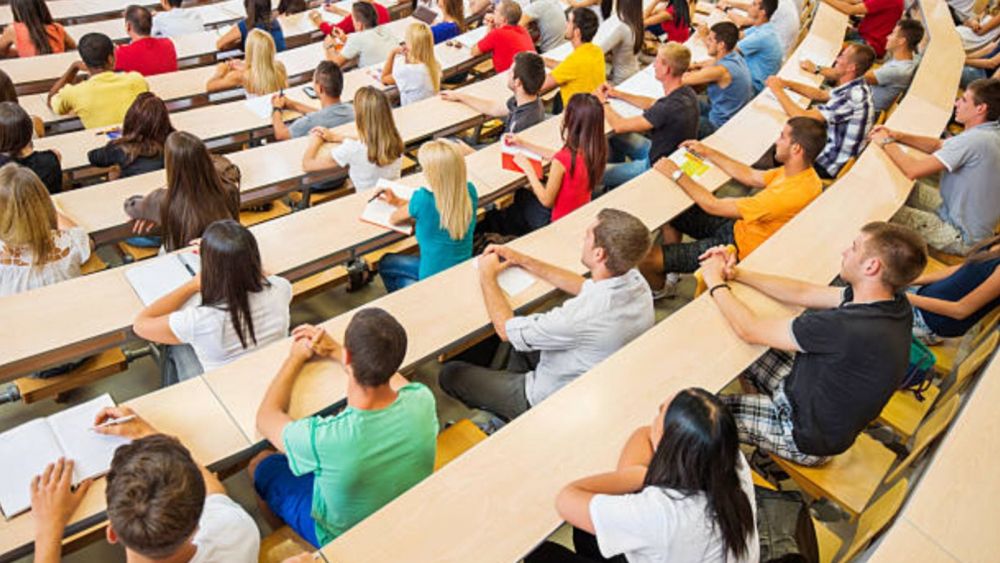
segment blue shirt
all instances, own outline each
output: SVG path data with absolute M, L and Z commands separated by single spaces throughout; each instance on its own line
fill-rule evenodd
M 754 94 L 759 93 L 763 88 L 766 78 L 775 74 L 779 71 L 784 56 L 780 39 L 772 23 L 767 22 L 761 25 L 749 27 L 744 32 L 744 38 L 738 42 L 737 47 L 744 57 L 750 72 Z
M 727 88 L 722 88 L 716 83 L 711 83 L 707 88 L 707 94 L 711 105 L 708 116 L 710 123 L 717 128 L 725 124 L 731 116 L 738 112 L 752 97 L 752 84 L 749 69 L 744 58 L 738 53 L 732 51 L 716 63 L 726 68 L 732 80 Z
M 950 276 L 922 287 L 917 291 L 918 295 L 954 302 L 958 301 L 976 289 L 989 278 L 1000 264 L 1000 257 L 979 262 L 970 261 L 966 262 Z M 921 314 L 928 327 L 937 335 L 943 337 L 955 337 L 962 336 L 977 322 L 1000 304 L 1000 297 L 997 297 L 964 319 L 960 320 L 937 314 L 921 309 Z
M 286 49 L 286 44 L 282 29 L 276 20 L 271 22 L 271 26 L 270 30 L 260 25 L 255 26 L 256 28 L 269 33 L 272 37 L 275 43 L 276 51 L 281 52 Z M 248 33 L 247 24 L 245 19 L 238 21 L 238 27 L 241 37 L 240 49 L 245 51 L 245 45 Z
M 448 232 L 440 226 L 441 219 L 437 209 L 433 193 L 424 188 L 418 189 L 409 202 L 408 209 L 410 215 L 415 221 L 415 233 L 420 251 L 419 279 L 424 279 L 469 259 L 472 255 L 473 237 L 476 221 L 475 213 L 478 205 L 478 194 L 474 185 L 468 181 L 467 187 L 471 202 L 472 215 L 470 223 L 463 238 L 459 240 L 453 240 Z
M 460 34 L 460 30 L 456 22 L 441 22 L 432 26 L 431 29 L 433 36 L 433 42 L 436 44 L 452 39 Z

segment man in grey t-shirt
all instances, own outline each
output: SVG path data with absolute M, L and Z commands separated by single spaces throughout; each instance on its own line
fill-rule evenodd
M 340 97 L 343 89 L 343 74 L 339 66 L 330 61 L 321 61 L 314 72 L 313 88 L 321 106 L 319 110 L 302 103 L 292 100 L 281 94 L 272 96 L 272 123 L 275 139 L 279 141 L 306 136 L 313 127 L 332 128 L 355 120 L 353 105 L 341 101 Z M 282 110 L 291 110 L 304 114 L 289 126 L 282 120 Z
M 532 20 L 537 24 L 540 36 L 538 47 L 540 53 L 544 53 L 562 44 L 565 40 L 565 33 L 566 21 L 565 6 L 558 0 L 533 0 L 523 11 L 519 26 L 526 27 Z

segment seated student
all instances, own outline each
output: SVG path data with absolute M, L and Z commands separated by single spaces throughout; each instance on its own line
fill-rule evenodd
M 732 22 L 722 22 L 714 24 L 703 37 L 708 55 L 713 58 L 713 63 L 706 65 L 693 65 L 683 77 L 683 84 L 691 86 L 706 86 L 707 101 L 701 101 L 701 115 L 699 121 L 699 138 L 705 138 L 723 125 L 745 105 L 749 102 L 753 95 L 752 78 L 744 57 L 735 49 L 739 36 L 739 29 Z
M 796 45 L 801 26 L 800 19 L 800 8 L 795 0 L 778 0 L 776 7 L 767 21 L 771 23 L 778 38 L 783 55 L 787 55 Z M 737 0 L 719 0 L 715 6 L 725 12 L 726 17 L 740 28 L 756 25 L 754 21 L 755 17 L 749 13 L 753 7 L 753 2 L 744 2 Z M 747 16 L 743 16 L 731 10 L 737 9 L 747 12 Z
M 274 9 L 279 16 L 289 16 L 300 13 L 305 12 L 308 8 L 306 0 L 280 0 L 278 6 Z
M 0 69 L 0 102 L 11 102 L 15 104 L 19 104 L 19 98 L 14 83 L 6 72 Z M 34 138 L 45 137 L 45 129 L 43 120 L 38 115 L 30 115 L 33 126 L 33 134 Z
M 441 20 L 431 26 L 431 30 L 433 37 L 433 43 L 437 44 L 454 38 L 464 33 L 467 29 L 464 11 L 464 4 L 463 0 L 437 0 L 437 5 Z
M 101 127 L 121 123 L 125 114 L 138 94 L 149 90 L 146 80 L 137 72 L 117 73 L 113 70 L 115 66 L 114 45 L 106 35 L 95 33 L 88 33 L 81 38 L 78 48 L 82 61 L 74 62 L 53 85 L 47 94 L 47 103 L 56 115 L 76 114 L 86 129 Z M 86 80 L 77 84 L 73 83 L 80 71 L 86 71 L 89 76 Z
M 485 304 L 498 337 L 514 346 L 506 370 L 494 370 L 459 361 L 442 364 L 439 378 L 441 389 L 471 407 L 483 409 L 509 421 L 552 394 L 653 326 L 654 310 L 648 286 L 635 267 L 650 245 L 649 231 L 641 221 L 628 213 L 613 209 L 603 209 L 585 233 L 581 261 L 590 273 L 590 279 L 523 254 L 505 246 L 490 245 L 479 259 L 478 270 Z M 499 273 L 509 266 L 518 266 L 574 297 L 548 312 L 522 317 L 515 315 L 497 280 Z
M 620 84 L 639 71 L 638 55 L 642 49 L 644 34 L 642 11 L 642 0 L 617 0 L 615 9 L 615 13 L 602 24 L 611 30 L 603 36 L 601 40 L 596 42 L 603 52 L 609 54 L 612 66 L 611 71 L 611 82 L 616 85 Z
M 87 155 L 89 161 L 92 166 L 105 168 L 110 167 L 117 167 L 116 177 L 127 177 L 162 169 L 164 165 L 164 148 L 167 138 L 175 130 L 170 120 L 170 115 L 163 101 L 152 93 L 146 92 L 139 95 L 126 114 L 119 137 L 108 142 L 105 146 L 90 150 Z
M 886 39 L 902 16 L 904 5 L 904 0 L 864 0 L 860 1 L 844 0 L 822 0 L 827 4 L 841 12 L 850 16 L 860 16 L 861 20 L 856 29 L 849 29 L 847 40 L 859 40 L 871 47 L 879 58 L 885 55 L 886 49 Z
M 379 197 L 396 208 L 390 219 L 393 224 L 415 223 L 415 235 L 420 251 L 419 255 L 388 253 L 379 260 L 378 269 L 386 289 L 390 293 L 445 270 L 471 258 L 478 203 L 478 192 L 467 176 L 465 161 L 456 145 L 445 139 L 424 142 L 419 149 L 418 160 L 429 187 L 418 189 L 408 201 L 400 198 L 390 189 L 381 190 Z
M 972 15 L 956 28 L 962 43 L 963 49 L 967 53 L 987 47 L 993 47 L 992 43 L 1000 37 L 1000 18 L 996 17 L 1000 14 L 1000 6 L 993 3 L 992 7 L 988 3 L 979 14 Z
M 689 39 L 691 31 L 691 24 L 690 7 L 687 0 L 667 0 L 649 2 L 644 11 L 644 28 L 657 36 L 666 34 L 666 41 L 683 44 Z
M 367 85 L 357 90 L 353 102 L 356 118 L 357 139 L 328 129 L 318 128 L 313 129 L 309 144 L 303 157 L 302 165 L 304 172 L 316 172 L 339 167 L 346 167 L 355 190 L 359 191 L 372 189 L 380 178 L 395 180 L 400 178 L 404 144 L 394 121 L 388 99 L 383 92 Z M 324 143 L 341 143 L 328 151 L 324 149 Z
M 13 22 L 5 27 L 0 37 L 0 57 L 32 57 L 38 55 L 64 52 L 76 48 L 73 38 L 67 34 L 63 25 L 54 21 L 44 0 L 11 0 L 10 9 Z
M 882 222 L 867 223 L 843 255 L 840 277 L 848 284 L 847 288 L 823 286 L 746 270 L 735 265 L 735 257 L 721 246 L 706 253 L 701 269 L 709 294 L 737 335 L 750 344 L 769 346 L 770 350 L 740 375 L 744 382 L 755 387 L 759 393 L 722 396 L 736 418 L 741 441 L 801 465 L 818 465 L 847 450 L 861 431 L 877 417 L 906 374 L 910 355 L 912 312 L 902 290 L 916 278 L 926 265 L 926 246 L 918 234 L 906 228 Z M 755 313 L 730 291 L 730 282 L 740 282 L 789 305 L 809 309 L 796 317 L 761 316 Z
M 651 163 L 673 153 L 682 141 L 694 139 L 698 133 L 699 110 L 697 95 L 691 87 L 683 84 L 683 76 L 690 64 L 691 52 L 685 47 L 675 42 L 669 42 L 660 46 L 653 64 L 655 79 L 661 83 L 664 95 L 658 99 L 622 92 L 606 84 L 597 90 L 597 96 L 604 104 L 605 119 L 614 132 L 610 139 L 609 163 L 604 176 L 605 190 L 613 189 L 638 176 L 650 168 Z M 619 99 L 644 111 L 641 115 L 626 118 L 620 114 L 607 102 L 609 98 Z M 648 131 L 651 138 L 643 136 Z
M 565 38 L 570 41 L 573 47 L 573 52 L 560 63 L 546 58 L 546 66 L 553 68 L 542 86 L 542 92 L 558 87 L 562 106 L 565 107 L 576 93 L 592 93 L 606 81 L 606 68 L 604 54 L 601 48 L 591 42 L 596 34 L 599 26 L 598 19 L 591 10 L 584 8 L 574 8 L 567 19 Z
M 688 388 L 677 393 L 661 405 L 650 426 L 641 426 L 632 433 L 621 451 L 616 470 L 579 479 L 565 486 L 556 498 L 556 508 L 562 518 L 574 527 L 575 556 L 558 544 L 547 542 L 526 558 L 526 563 L 562 561 L 611 561 L 604 556 L 631 561 L 756 562 L 759 557 L 754 486 L 749 465 L 740 450 L 737 428 L 733 416 L 717 397 L 702 388 Z
M 396 85 L 399 91 L 401 107 L 435 95 L 440 89 L 442 71 L 440 63 L 435 59 L 433 38 L 429 27 L 421 22 L 414 22 L 407 27 L 405 43 L 392 48 L 382 68 L 381 82 L 386 85 Z M 404 60 L 397 62 L 397 56 L 402 56 Z
M 354 107 L 349 103 L 343 102 L 340 97 L 342 93 L 344 80 L 340 67 L 329 61 L 324 60 L 319 63 L 313 75 L 313 88 L 319 100 L 321 108 L 317 110 L 312 107 L 289 98 L 281 94 L 275 94 L 272 98 L 272 105 L 275 110 L 289 109 L 304 115 L 287 126 L 282 118 L 282 111 L 272 112 L 272 123 L 275 139 L 279 141 L 303 137 L 316 127 L 331 128 L 355 121 Z
M 281 454 L 266 450 L 252 460 L 248 469 L 259 497 L 271 513 L 316 547 L 325 545 L 433 473 L 438 425 L 434 395 L 423 383 L 411 382 L 396 390 L 389 384 L 405 357 L 408 336 L 398 321 L 382 309 L 366 308 L 357 312 L 347 326 L 342 346 L 320 328 L 305 325 L 295 328 L 290 353 L 264 396 L 256 417 L 257 429 Z M 315 416 L 294 420 L 288 414 L 293 386 L 305 363 L 313 357 L 339 363 L 347 375 L 347 407 L 334 416 Z
M 597 18 L 598 25 L 600 24 L 608 17 L 610 17 L 612 10 L 612 2 L 608 0 L 566 0 L 566 4 L 570 11 L 579 8 L 585 8 L 590 10 Z
M 322 32 L 326 36 L 334 34 L 336 29 L 342 31 L 344 35 L 354 33 L 357 29 L 354 22 L 352 11 L 345 10 L 333 2 L 327 3 L 323 2 L 323 10 L 342 16 L 344 18 L 337 24 L 331 24 L 323 20 L 319 13 L 315 11 L 310 12 L 310 19 Z M 364 2 L 369 4 L 375 9 L 376 15 L 376 23 L 372 26 L 385 24 L 391 22 L 391 16 L 387 8 L 383 5 L 373 0 L 356 0 L 355 2 Z
M 837 77 L 834 88 L 828 91 L 808 85 L 772 76 L 765 83 L 789 117 L 809 117 L 827 123 L 827 143 L 814 164 L 821 178 L 833 179 L 849 159 L 858 155 L 865 144 L 865 138 L 872 126 L 875 115 L 870 87 L 865 79 L 865 75 L 873 64 L 875 53 L 868 45 L 848 43 L 838 55 L 832 71 Z M 786 88 L 821 104 L 804 110 L 793 102 L 786 92 Z
M 234 59 L 217 65 L 215 73 L 206 85 L 206 92 L 212 92 L 244 87 L 248 98 L 274 93 L 288 87 L 288 76 L 284 64 L 276 59 L 275 45 L 271 36 L 258 29 L 253 29 L 248 36 L 245 46 L 245 59 L 241 61 Z
M 342 67 L 356 61 L 357 67 L 367 67 L 384 62 L 388 55 L 398 44 L 398 40 L 382 26 L 376 27 L 376 13 L 371 4 L 365 1 L 358 1 L 353 4 L 352 11 L 357 32 L 347 36 L 340 28 L 335 29 L 332 35 L 324 39 L 327 59 Z M 335 48 L 339 41 L 343 46 L 339 51 Z
M 152 27 L 152 37 L 176 37 L 199 32 L 204 30 L 204 23 L 197 10 L 182 7 L 184 0 L 160 0 L 160 9 L 153 14 Z
M 655 165 L 656 170 L 671 178 L 696 204 L 663 227 L 663 247 L 652 249 L 639 267 L 659 297 L 674 295 L 679 273 L 691 273 L 699 268 L 699 256 L 714 246 L 731 244 L 736 247 L 739 259 L 743 259 L 822 193 L 822 181 L 811 165 L 825 144 L 826 133 L 822 123 L 807 117 L 789 118 L 776 143 L 776 160 L 781 166 L 766 171 L 756 170 L 700 142 L 690 141 L 683 143 L 684 147 L 710 161 L 735 180 L 751 188 L 760 190 L 750 197 L 720 198 L 688 176 L 671 160 L 662 157 Z M 692 242 L 682 242 L 682 234 L 697 239 Z
M 0 102 L 0 166 L 12 162 L 27 168 L 35 173 L 49 193 L 53 194 L 61 192 L 63 187 L 63 179 L 60 153 L 54 149 L 48 150 L 36 151 L 33 146 L 32 136 L 34 131 L 31 118 L 23 108 L 13 102 Z
M 260 534 L 252 517 L 227 495 L 225 487 L 215 475 L 196 462 L 187 448 L 176 438 L 162 434 L 129 407 L 104 408 L 97 416 L 94 425 L 135 417 L 119 423 L 95 427 L 94 432 L 128 438 L 132 442 L 115 450 L 106 479 L 105 496 L 109 523 L 106 535 L 109 543 L 122 543 L 127 561 L 185 561 L 189 563 L 255 563 L 258 557 Z M 93 481 L 87 480 L 73 489 L 74 461 L 59 459 L 31 482 L 32 517 L 35 523 L 35 562 L 56 563 L 60 560 L 62 539 L 69 520 L 84 498 Z
M 492 53 L 492 61 L 495 72 L 500 73 L 510 68 L 517 53 L 525 51 L 535 52 L 535 47 L 530 35 L 526 29 L 518 25 L 522 15 L 521 7 L 512 0 L 503 0 L 487 23 L 490 27 L 489 32 L 471 49 L 471 56 L 475 57 L 487 53 Z
M 134 71 L 145 76 L 149 76 L 176 71 L 178 67 L 176 50 L 172 41 L 167 38 L 157 38 L 151 37 L 152 27 L 152 15 L 144 6 L 130 5 L 125 12 L 126 31 L 130 40 L 128 44 L 117 47 L 115 51 L 115 70 L 126 72 Z
M 736 45 L 737 50 L 742 54 L 750 71 L 754 96 L 764 88 L 764 80 L 768 77 L 776 74 L 780 69 L 784 54 L 777 31 L 771 20 L 777 9 L 779 0 L 754 0 L 750 6 L 748 14 L 752 24 L 743 30 L 743 36 Z
M 255 28 L 271 35 L 278 52 L 284 51 L 287 47 L 280 23 L 277 18 L 273 16 L 271 0 L 243 0 L 246 16 L 233 26 L 215 42 L 218 51 L 225 51 L 233 49 L 245 50 L 245 46 L 249 33 Z
M 1000 44 L 991 43 L 990 45 L 966 54 L 965 64 L 960 81 L 960 88 L 965 89 L 972 82 L 979 79 L 992 77 L 997 78 L 997 69 L 1000 68 Z M 1000 17 L 996 19 L 1000 23 Z
M 955 120 L 966 128 L 963 132 L 946 140 L 910 134 L 880 126 L 873 131 L 872 141 L 879 145 L 909 179 L 918 179 L 940 173 L 940 191 L 919 181 L 915 184 L 906 203 L 893 217 L 893 221 L 917 230 L 927 241 L 930 247 L 949 254 L 966 254 L 975 244 L 992 236 L 1000 219 L 1000 190 L 995 189 L 1000 169 L 1000 79 L 985 79 L 972 82 L 955 104 Z M 895 143 L 912 147 L 930 156 L 907 153 Z
M 565 35 L 566 17 L 564 5 L 558 0 L 532 0 L 529 4 L 523 8 L 521 20 L 518 25 L 527 29 L 532 22 L 537 26 L 539 38 L 536 46 L 539 53 L 544 53 L 557 47 L 565 41 Z

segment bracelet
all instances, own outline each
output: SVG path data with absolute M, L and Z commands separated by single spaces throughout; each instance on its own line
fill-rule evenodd
M 720 283 L 710 288 L 708 292 L 710 297 L 714 297 L 714 292 L 719 289 L 726 289 L 731 291 L 731 287 L 726 283 Z

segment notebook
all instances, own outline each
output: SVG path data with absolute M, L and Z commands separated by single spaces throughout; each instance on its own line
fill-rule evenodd
M 271 102 L 272 95 L 268 94 L 249 98 L 244 101 L 244 106 L 252 112 L 262 119 L 270 119 L 273 109 L 272 100 Z
M 505 143 L 501 143 L 502 162 L 501 163 L 503 169 L 515 172 L 524 172 L 514 161 L 514 156 L 518 154 L 526 156 L 535 172 L 536 176 L 540 178 L 544 176 L 542 161 L 542 157 L 536 153 L 519 146 L 508 145 Z
M 477 45 L 479 41 L 483 39 L 489 30 L 489 26 L 481 25 L 481 26 L 465 33 L 455 38 L 455 41 L 466 47 L 471 49 L 473 46 Z
M 163 256 L 147 261 L 126 271 L 125 276 L 138 296 L 147 306 L 191 280 L 200 270 L 200 257 L 192 252 L 183 252 Z
M 413 225 L 397 225 L 392 223 L 390 219 L 396 208 L 376 196 L 381 189 L 390 188 L 399 197 L 406 200 L 410 200 L 417 189 L 397 182 L 383 179 L 379 179 L 373 189 L 369 191 L 371 199 L 365 207 L 361 215 L 360 220 L 408 235 L 413 233 Z
M 514 297 L 527 289 L 537 281 L 535 277 L 523 268 L 514 266 L 505 269 L 500 272 L 497 277 L 498 286 L 509 296 Z M 479 258 L 477 257 L 473 262 L 474 267 L 479 270 Z
M 411 15 L 414 18 L 430 26 L 434 22 L 438 15 L 436 11 L 425 5 L 419 4 Z
M 689 177 L 693 179 L 697 179 L 706 173 L 711 167 L 709 163 L 700 158 L 683 148 L 679 148 L 669 156 L 670 160 L 677 164 L 680 169 Z
M 85 479 L 102 475 L 108 471 L 115 450 L 121 445 L 128 443 L 128 439 L 100 434 L 91 430 L 98 412 L 105 407 L 116 406 L 113 400 L 107 393 L 87 402 L 47 417 L 33 420 L 0 434 L 0 441 L 6 453 L 0 460 L 0 508 L 7 520 L 31 507 L 30 484 L 34 477 L 41 474 L 47 465 L 63 457 L 74 461 L 73 483 L 77 484 Z

